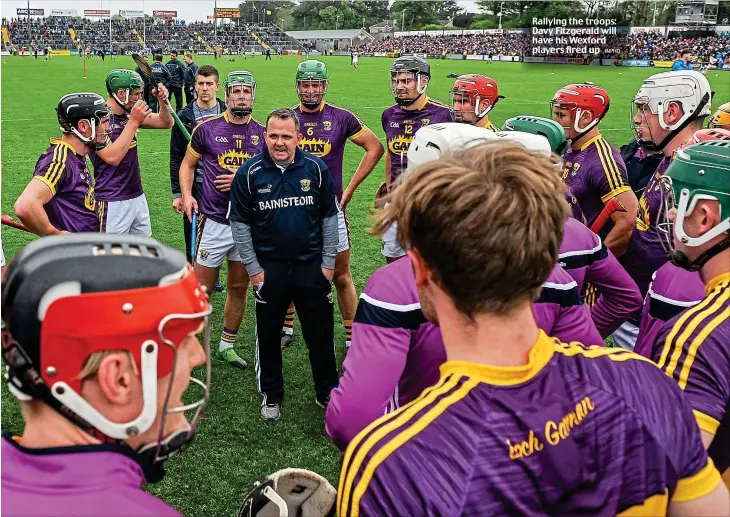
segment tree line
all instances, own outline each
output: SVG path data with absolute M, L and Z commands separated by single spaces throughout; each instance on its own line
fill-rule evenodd
M 406 0 L 301 0 L 297 2 L 273 0 L 245 0 L 239 4 L 242 22 L 274 23 L 284 30 L 317 30 L 367 28 L 385 21 L 395 30 L 437 30 L 442 28 L 469 29 L 482 29 L 497 28 L 501 20 L 502 28 L 518 28 L 531 26 L 533 18 L 557 18 L 574 17 L 611 18 L 616 20 L 618 26 L 634 26 L 667 25 L 674 20 L 678 0 L 598 0 L 530 1 L 511 0 L 501 1 L 485 0 L 477 1 L 479 13 L 468 13 L 456 1 Z M 730 16 L 730 1 L 721 0 L 719 5 L 718 23 Z

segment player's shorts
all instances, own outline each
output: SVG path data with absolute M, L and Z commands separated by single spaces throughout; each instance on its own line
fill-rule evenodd
M 614 343 L 614 346 L 633 351 L 635 347 L 639 331 L 639 327 L 627 321 L 622 324 L 619 328 L 614 331 L 612 335 Z
M 353 57 L 352 64 L 357 64 L 358 62 L 358 57 Z
M 382 251 L 383 256 L 390 258 L 399 258 L 406 255 L 406 251 L 401 247 L 397 241 L 397 223 L 394 222 L 385 232 L 382 237 L 383 244 Z
M 198 222 L 196 252 L 196 257 L 195 262 L 203 266 L 211 268 L 217 268 L 221 266 L 226 258 L 231 261 L 242 261 L 236 247 L 232 235 L 232 231 L 229 225 L 222 224 L 212 220 L 201 213 L 198 217 Z
M 341 209 L 338 213 L 338 226 L 339 240 L 337 248 L 337 253 L 341 253 L 350 249 L 350 243 L 349 220 L 345 211 Z
M 0 267 L 4 267 L 6 265 L 6 261 L 4 253 L 4 250 L 2 246 L 2 240 L 0 236 Z
M 122 201 L 97 201 L 97 215 L 98 215 L 102 232 L 113 234 L 121 234 L 140 235 L 148 237 L 152 236 L 150 216 L 146 196 L 143 194 L 135 198 Z

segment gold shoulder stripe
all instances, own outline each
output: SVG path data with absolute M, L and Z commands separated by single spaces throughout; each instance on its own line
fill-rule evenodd
M 370 460 L 366 466 L 354 492 L 351 513 L 351 517 L 359 517 L 359 503 L 373 477 L 375 470 L 395 451 L 409 440 L 414 437 L 422 431 L 450 407 L 466 397 L 480 382 L 478 379 L 468 379 L 457 389 L 449 395 L 443 398 L 432 408 L 413 424 L 397 435 L 379 450 Z
M 367 454 L 378 441 L 391 432 L 408 423 L 410 419 L 435 401 L 439 396 L 452 390 L 458 383 L 461 377 L 457 376 L 443 376 L 438 384 L 426 390 L 416 399 L 398 410 L 375 421 L 358 434 L 349 445 L 344 458 L 338 492 L 338 499 L 339 515 L 349 515 L 350 499 L 353 481 Z M 352 455 L 356 449 L 357 453 L 353 460 Z M 369 435 L 378 425 L 380 427 Z M 360 442 L 367 437 L 359 448 Z
M 730 298 L 730 290 L 726 290 L 725 296 L 721 296 L 715 304 L 713 304 L 713 308 L 717 307 L 720 311 L 713 319 L 709 321 L 701 331 L 695 336 L 690 345 L 680 372 L 678 383 L 683 390 L 686 388 L 691 369 L 699 348 L 705 341 L 709 335 L 722 323 L 730 317 L 730 310 L 726 307 L 722 307 Z
M 67 146 L 58 146 L 61 148 L 56 156 L 55 161 L 52 161 L 45 176 L 54 186 L 57 185 L 65 168 L 68 151 Z
M 665 368 L 660 362 L 660 365 L 667 375 L 673 378 L 685 345 L 688 339 L 697 328 L 709 317 L 713 316 L 717 311 L 730 297 L 730 291 L 719 292 L 714 296 L 708 297 L 705 301 L 711 301 L 706 304 L 703 301 L 692 309 L 701 308 L 696 311 L 692 310 L 691 318 L 684 321 L 689 321 L 680 334 L 682 319 L 678 320 L 667 339 L 665 347 L 670 346 L 674 350 L 669 361 Z M 666 357 L 663 350 L 662 357 L 666 362 Z
M 621 185 L 620 175 L 619 174 L 617 165 L 614 160 L 610 149 L 605 141 L 599 137 L 594 143 L 605 174 L 608 180 L 610 191 L 618 189 Z

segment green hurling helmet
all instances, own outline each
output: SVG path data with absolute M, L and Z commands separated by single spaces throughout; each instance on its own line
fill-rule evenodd
M 135 89 L 144 88 L 144 83 L 141 76 L 136 72 L 132 70 L 122 69 L 116 69 L 109 72 L 105 81 L 107 91 L 120 106 L 128 112 L 126 106 Z M 121 99 L 117 96 L 117 92 L 121 89 L 125 91 L 125 98 Z
M 296 71 L 295 82 L 296 91 L 302 105 L 310 109 L 316 108 L 322 102 L 327 91 L 329 76 L 326 66 L 323 62 L 315 60 L 306 60 L 299 64 Z M 315 83 L 319 87 L 315 89 Z
M 256 89 L 256 82 L 252 73 L 248 71 L 233 71 L 228 73 L 224 82 L 224 92 L 226 103 L 228 103 L 228 96 L 231 88 L 235 86 L 249 86 L 251 89 L 251 102 L 249 107 L 229 107 L 229 109 L 234 116 L 243 117 L 250 115 L 252 113 L 254 105 Z
M 517 116 L 506 120 L 502 127 L 502 131 L 518 131 L 540 135 L 547 139 L 553 152 L 559 155 L 563 154 L 567 146 L 567 141 L 564 128 L 558 123 L 548 118 L 532 116 Z
M 716 140 L 702 142 L 677 151 L 672 162 L 661 179 L 663 197 L 657 226 L 670 258 L 675 265 L 693 271 L 699 270 L 708 260 L 730 246 L 730 167 L 730 140 Z M 720 223 L 705 234 L 697 237 L 691 237 L 685 232 L 684 222 L 686 218 L 695 208 L 699 200 L 717 200 L 720 205 Z M 692 262 L 684 252 L 674 248 L 675 237 L 684 247 L 697 247 L 705 244 L 722 234 L 726 234 L 725 239 L 704 252 Z M 669 211 L 673 208 L 677 211 L 673 223 L 669 217 Z

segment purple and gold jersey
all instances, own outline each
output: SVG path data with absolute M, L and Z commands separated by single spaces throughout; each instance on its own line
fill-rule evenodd
M 264 138 L 264 127 L 256 120 L 252 118 L 245 124 L 237 124 L 229 122 L 227 110 L 221 115 L 201 123 L 194 129 L 188 149 L 203 164 L 203 180 L 200 212 L 212 220 L 225 225 L 229 224 L 227 216 L 229 201 L 229 192 L 222 192 L 216 188 L 215 182 L 217 175 L 235 174 L 247 159 L 263 151 L 265 145 Z
M 627 251 L 622 261 L 627 271 L 638 285 L 642 296 L 646 295 L 653 274 L 669 260 L 667 252 L 661 243 L 662 238 L 659 234 L 656 226 L 662 195 L 662 184 L 660 180 L 672 160 L 665 157 L 660 163 L 639 200 L 636 223 Z
M 730 468 L 730 428 L 727 424 L 730 401 L 730 273 L 724 273 L 706 284 L 706 296 L 704 300 L 668 322 L 661 330 L 653 348 L 652 357 L 661 369 L 678 383 L 692 406 L 700 429 L 715 436 L 708 451 L 721 473 Z
M 598 290 L 600 296 L 590 308 L 591 316 L 601 336 L 608 336 L 629 318 L 637 310 L 641 307 L 642 299 L 636 284 L 611 252 L 606 247 L 599 236 L 575 219 L 570 217 L 565 220 L 563 241 L 560 246 L 558 264 L 576 281 L 581 292 L 585 292 L 589 284 Z
M 393 411 L 417 398 L 425 388 L 433 385 L 439 379 L 439 366 L 446 361 L 446 353 L 439 328 L 427 320 L 421 308 L 417 287 L 410 258 L 404 257 L 375 271 L 368 281 L 361 295 L 352 330 L 352 344 L 343 365 L 344 374 L 337 388 L 332 391 L 326 414 L 326 431 L 338 448 L 344 450 L 352 438 L 366 426 L 382 415 Z M 568 340 L 577 339 L 603 344 L 591 319 L 587 305 L 583 304 L 575 281 L 557 265 L 544 284 L 539 298 L 533 305 L 533 312 L 537 325 L 546 332 Z
M 664 324 L 686 310 L 696 305 L 705 298 L 705 286 L 700 277 L 698 272 L 691 272 L 668 262 L 655 272 L 643 304 L 640 328 L 634 349 L 635 353 L 650 358 L 652 357 L 652 349 L 659 333 Z
M 590 227 L 603 209 L 605 204 L 614 197 L 626 191 L 631 191 L 625 165 L 619 150 L 599 135 L 587 141 L 579 150 L 569 149 L 563 157 L 563 164 L 562 179 L 578 201 L 581 210 L 586 220 L 586 225 Z M 610 221 L 605 228 L 612 228 Z
M 570 516 L 665 515 L 669 503 L 699 499 L 714 490 L 722 480 L 705 450 L 691 408 L 678 387 L 647 359 L 626 350 L 561 343 L 541 331 L 524 367 L 497 367 L 463 361 L 449 361 L 442 365 L 440 380 L 410 404 L 373 422 L 352 440 L 344 457 L 338 491 L 338 514 L 349 516 L 473 516 L 477 515 Z
M 86 158 L 77 154 L 74 148 L 60 139 L 51 139 L 51 144 L 37 161 L 34 172 L 33 177 L 47 185 L 54 197 L 43 207 L 51 224 L 57 229 L 74 233 L 83 232 L 100 232 L 100 227 L 98 218 L 96 214 L 94 183 L 87 166 Z
M 345 146 L 348 139 L 353 140 L 365 134 L 367 128 L 357 116 L 348 110 L 323 101 L 319 108 L 314 112 L 303 111 L 300 104 L 293 108 L 299 118 L 303 138 L 299 146 L 302 150 L 322 159 L 329 169 L 334 182 L 337 199 L 341 199 L 343 191 L 343 162 Z
M 425 97 L 416 110 L 406 110 L 397 104 L 386 109 L 381 116 L 381 123 L 386 136 L 387 151 L 391 165 L 391 177 L 390 184 L 392 189 L 400 174 L 407 169 L 407 151 L 415 133 L 423 126 L 452 121 L 453 117 L 450 108 L 439 101 Z
M 125 156 L 117 166 L 113 166 L 107 163 L 92 151 L 90 155 L 94 170 L 96 198 L 101 201 L 122 201 L 132 199 L 143 195 L 143 191 L 137 145 L 137 136 L 135 135 Z M 118 115 L 112 113 L 110 117 L 110 137 L 112 142 L 116 141 L 124 130 L 129 119 L 127 114 Z

